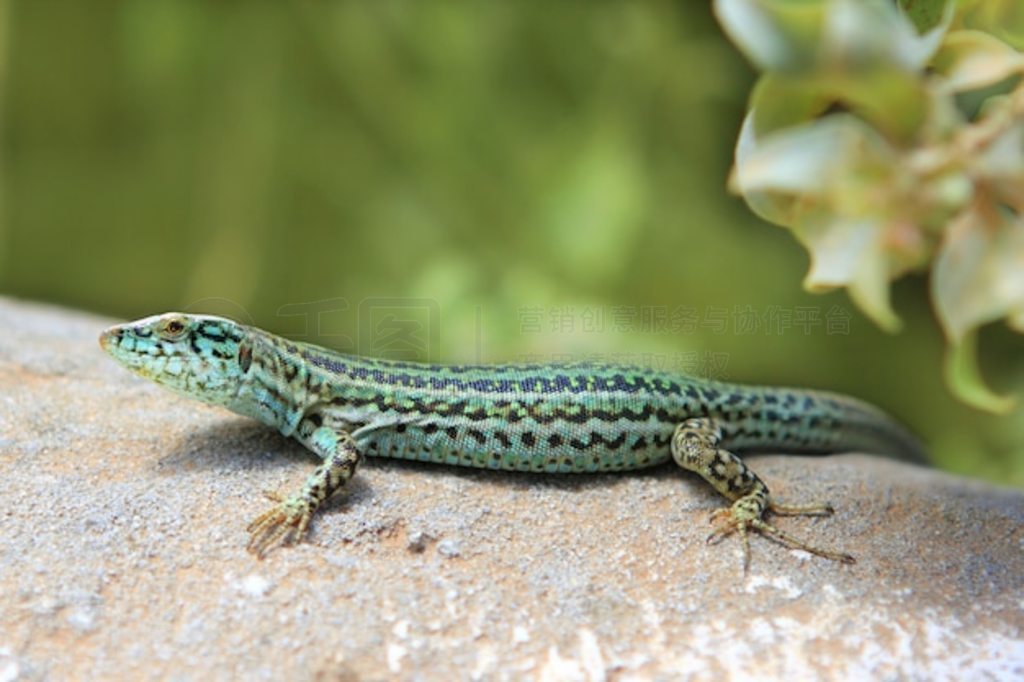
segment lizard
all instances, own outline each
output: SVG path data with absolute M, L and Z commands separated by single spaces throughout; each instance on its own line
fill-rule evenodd
M 286 338 L 221 317 L 170 312 L 110 327 L 100 334 L 100 346 L 125 368 L 180 394 L 255 419 L 298 441 L 322 460 L 300 489 L 290 496 L 267 493 L 277 504 L 251 521 L 248 549 L 261 559 L 274 548 L 303 539 L 318 508 L 351 479 L 364 457 L 385 457 L 478 468 L 555 474 L 632 471 L 671 461 L 703 478 L 732 504 L 713 511 L 711 544 L 736 533 L 742 543 L 744 573 L 751 563 L 749 535 L 756 532 L 783 545 L 849 565 L 856 560 L 848 553 L 812 546 L 767 521 L 768 514 L 824 516 L 835 513 L 831 504 L 782 505 L 771 496 L 767 486 L 737 453 L 768 451 L 820 454 L 864 450 L 924 463 L 924 450 L 909 431 L 877 407 L 843 394 L 806 389 L 728 383 L 652 369 L 589 361 L 554 364 L 437 365 L 353 356 Z

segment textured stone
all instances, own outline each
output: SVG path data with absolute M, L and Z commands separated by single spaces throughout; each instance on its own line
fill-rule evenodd
M 751 573 L 743 577 L 738 541 L 706 546 L 707 515 L 723 502 L 701 481 L 670 466 L 639 474 L 560 478 L 370 460 L 347 491 L 316 518 L 309 541 L 258 561 L 245 552 L 245 524 L 269 504 L 259 491 L 298 486 L 314 465 L 306 451 L 255 423 L 175 396 L 128 374 L 100 353 L 95 337 L 109 320 L 0 298 L 0 514 L 0 679 L 383 679 L 671 679 L 687 673 L 697 680 L 756 674 L 764 678 L 1008 678 L 1024 676 L 1024 494 L 858 453 L 824 458 L 765 456 L 750 459 L 780 499 L 796 502 L 829 499 L 839 512 L 831 519 L 780 518 L 778 525 L 816 544 L 851 551 L 859 563 L 843 567 L 754 537 Z

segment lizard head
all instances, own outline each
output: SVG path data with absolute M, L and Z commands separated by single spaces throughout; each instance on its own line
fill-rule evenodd
M 249 328 L 230 320 L 212 316 L 177 313 L 166 313 L 111 327 L 103 332 L 99 339 L 101 347 L 125 368 L 172 390 L 209 403 L 226 405 L 234 398 L 253 358 Z

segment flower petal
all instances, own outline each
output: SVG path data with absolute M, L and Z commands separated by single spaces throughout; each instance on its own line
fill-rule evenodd
M 845 220 L 833 217 L 828 221 L 815 224 L 811 221 L 804 221 L 794 230 L 811 255 L 811 267 L 804 280 L 804 287 L 810 291 L 822 291 L 846 285 L 854 302 L 881 327 L 888 331 L 897 331 L 901 322 L 892 309 L 889 294 L 889 282 L 892 276 L 888 254 L 884 243 L 885 225 L 871 219 Z
M 742 137 L 738 146 L 733 182 L 738 191 L 745 196 L 751 191 L 766 190 L 807 194 L 820 193 L 832 187 L 837 177 L 848 167 L 861 165 L 864 160 L 881 161 L 892 155 L 888 145 L 878 133 L 856 117 L 844 114 L 834 114 L 814 121 L 775 132 L 757 139 L 745 121 L 746 138 Z M 756 114 L 748 114 L 748 121 Z
M 937 73 L 945 78 L 941 88 L 950 92 L 959 92 L 977 89 L 996 83 L 1024 69 L 1024 56 L 1005 43 L 991 35 L 980 31 L 960 30 L 948 34 L 933 62 L 933 66 Z
M 976 205 L 956 218 L 947 230 L 935 264 L 931 285 L 933 303 L 946 334 L 954 344 L 960 344 L 970 331 L 983 324 L 1008 316 L 1015 320 L 1024 314 L 1024 222 L 992 205 L 983 210 Z

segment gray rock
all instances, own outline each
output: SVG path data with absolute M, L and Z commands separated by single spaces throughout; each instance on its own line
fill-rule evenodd
M 672 467 L 631 475 L 555 478 L 381 461 L 367 461 L 348 491 L 317 516 L 308 542 L 274 552 L 261 563 L 245 552 L 245 524 L 269 504 L 260 491 L 297 488 L 315 463 L 302 448 L 250 421 L 175 396 L 128 374 L 102 355 L 95 338 L 109 320 L 0 298 L 0 511 L 0 676 L 64 679 L 313 679 L 651 679 L 745 677 L 789 679 L 1018 678 L 1024 675 L 1024 494 L 860 454 L 822 458 L 763 456 L 751 460 L 777 496 L 794 502 L 830 499 L 839 512 L 831 519 L 779 518 L 778 525 L 813 543 L 854 553 L 859 563 L 843 567 L 754 537 L 751 572 L 743 576 L 738 541 L 706 546 L 707 514 L 724 503 L 703 482 Z

